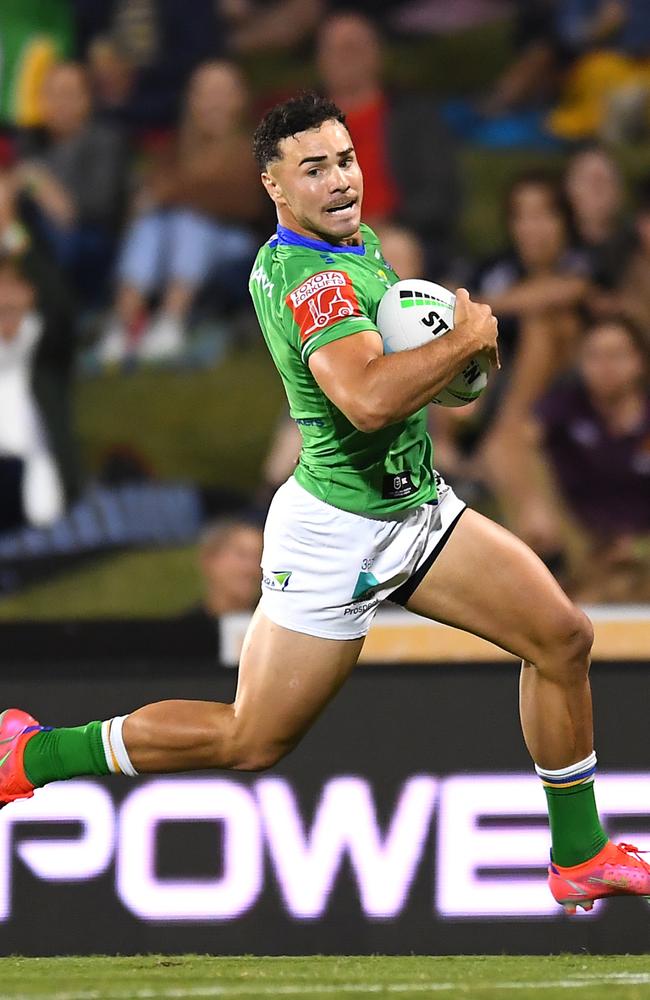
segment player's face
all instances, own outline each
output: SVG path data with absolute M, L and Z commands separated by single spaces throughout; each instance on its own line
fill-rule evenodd
M 262 181 L 276 205 L 280 223 L 295 231 L 334 243 L 342 242 L 356 237 L 360 227 L 363 180 L 348 130 L 340 123 L 331 119 L 318 128 L 305 131 L 284 139 L 279 144 L 281 159 L 273 162 L 262 176 Z

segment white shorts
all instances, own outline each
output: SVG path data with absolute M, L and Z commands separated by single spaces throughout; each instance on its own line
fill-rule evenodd
M 263 575 L 261 609 L 275 623 L 292 630 L 323 638 L 351 639 L 366 636 L 380 602 L 387 599 L 405 605 L 447 540 L 466 506 L 438 476 L 438 500 L 383 518 L 372 518 L 341 510 L 314 497 L 292 477 L 278 489 L 271 504 L 265 525 L 262 564 Z

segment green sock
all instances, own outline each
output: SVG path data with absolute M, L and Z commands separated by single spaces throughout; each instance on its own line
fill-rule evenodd
M 592 858 L 603 848 L 609 839 L 601 824 L 596 806 L 593 781 L 567 788 L 545 786 L 548 808 L 552 842 L 552 857 L 554 862 L 562 867 L 572 867 Z
M 102 722 L 96 721 L 81 727 L 46 730 L 35 734 L 25 745 L 24 756 L 24 768 L 29 781 L 36 787 L 55 781 L 83 775 L 105 775 L 110 773 L 105 756 L 101 732 Z

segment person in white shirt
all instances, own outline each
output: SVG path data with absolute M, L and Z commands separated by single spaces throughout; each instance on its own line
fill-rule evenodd
M 23 464 L 21 488 L 24 519 L 33 526 L 44 526 L 52 523 L 64 513 L 65 495 L 60 474 L 50 448 L 47 435 L 32 388 L 32 372 L 36 351 L 44 331 L 44 320 L 36 306 L 34 289 L 13 258 L 0 259 L 0 459 L 19 459 Z

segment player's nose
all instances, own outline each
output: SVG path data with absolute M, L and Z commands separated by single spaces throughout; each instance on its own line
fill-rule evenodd
M 333 192 L 339 192 L 344 193 L 350 190 L 350 186 L 349 181 L 344 171 L 339 166 L 332 171 L 331 178 L 331 188 Z

